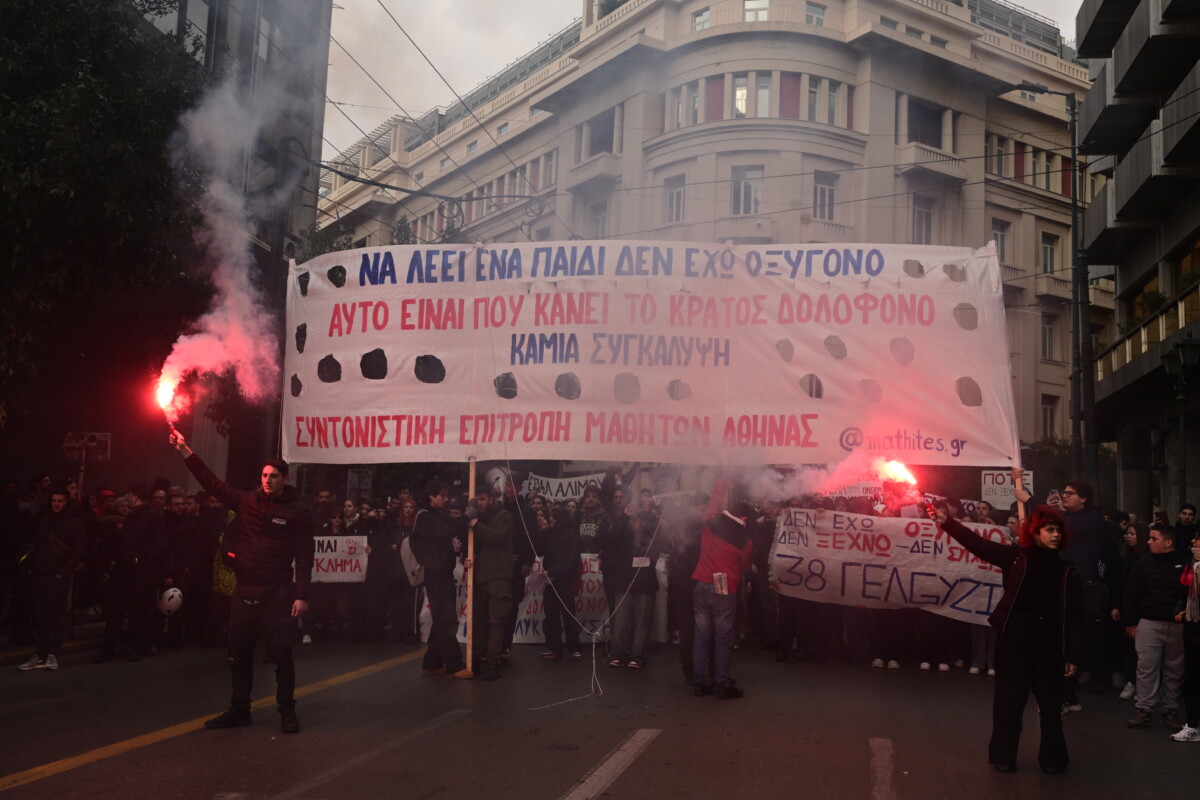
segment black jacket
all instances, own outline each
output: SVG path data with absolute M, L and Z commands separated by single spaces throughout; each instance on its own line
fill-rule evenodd
M 1121 612 L 1121 625 L 1134 626 L 1141 619 L 1161 621 L 1173 621 L 1175 615 L 1184 609 L 1187 594 L 1186 587 L 1181 584 L 1181 578 L 1190 559 L 1190 554 L 1173 550 L 1162 554 L 1147 553 L 1136 562 L 1125 584 Z
M 1074 563 L 1083 581 L 1087 583 L 1101 581 L 1114 590 L 1119 581 L 1119 555 L 1117 543 L 1121 538 L 1119 528 L 1114 524 L 1105 520 L 1096 509 L 1089 507 L 1077 512 L 1062 512 L 1071 534 L 1070 545 L 1062 550 L 1061 556 Z
M 577 526 L 568 524 L 565 530 L 556 528 L 548 532 L 544 540 L 543 570 L 553 582 L 561 586 L 571 586 L 579 578 L 581 566 L 581 544 Z
M 68 579 L 75 567 L 83 561 L 86 553 L 86 543 L 84 521 L 78 513 L 67 509 L 58 513 L 48 512 L 40 517 L 35 535 L 34 549 L 30 557 L 33 575 L 38 576 L 60 575 L 63 579 Z
M 307 600 L 311 584 L 315 548 L 312 515 L 294 487 L 285 485 L 281 496 L 277 498 L 258 490 L 242 492 L 217 477 L 197 455 L 191 454 L 184 462 L 204 488 L 237 513 L 237 536 L 234 545 L 233 567 L 237 577 L 239 594 L 255 594 L 283 585 L 292 585 L 296 599 Z
M 125 519 L 120 532 L 114 529 L 111 550 L 112 561 L 118 571 L 147 580 L 158 580 L 163 577 L 167 560 L 167 542 L 163 514 L 147 504 L 135 507 Z
M 418 511 L 412 534 L 412 545 L 413 553 L 423 568 L 426 581 L 431 579 L 452 580 L 455 563 L 454 541 L 456 537 L 465 544 L 468 520 L 464 517 L 452 519 L 443 511 L 433 509 L 426 503 L 421 503 Z
M 940 526 L 953 539 L 979 558 L 1002 569 L 1004 592 L 988 622 L 1002 635 L 1010 619 L 1010 613 L 1021 589 L 1027 566 L 1029 548 L 1002 544 L 984 538 L 955 520 L 949 519 Z M 1067 663 L 1080 664 L 1084 653 L 1082 595 L 1082 582 L 1074 564 L 1060 557 L 1059 612 L 1064 659 Z

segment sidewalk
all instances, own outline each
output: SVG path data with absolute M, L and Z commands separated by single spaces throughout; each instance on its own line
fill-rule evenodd
M 60 657 L 99 650 L 103 640 L 104 622 L 92 619 L 77 622 L 73 630 L 69 626 L 62 646 L 56 655 Z M 19 665 L 35 653 L 35 647 L 31 645 L 22 645 L 9 643 L 6 635 L 0 646 L 0 666 Z

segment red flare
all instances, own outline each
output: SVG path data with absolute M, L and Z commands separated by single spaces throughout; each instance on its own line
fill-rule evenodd
M 908 469 L 902 462 L 894 460 L 885 461 L 881 458 L 876 460 L 874 467 L 879 476 L 883 480 L 907 483 L 914 486 L 918 483 L 915 478 Z

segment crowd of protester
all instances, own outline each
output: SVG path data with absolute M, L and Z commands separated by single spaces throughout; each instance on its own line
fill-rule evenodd
M 656 625 L 676 649 L 685 680 L 700 694 L 734 699 L 742 694 L 722 664 L 695 656 L 753 646 L 773 652 L 778 662 L 841 660 L 881 669 L 966 670 L 973 675 L 996 676 L 996 629 L 917 610 L 871 609 L 814 602 L 775 591 L 768 561 L 781 508 L 788 506 L 882 516 L 922 516 L 922 509 L 895 498 L 802 495 L 782 502 L 748 496 L 735 508 L 727 486 L 707 494 L 633 492 L 637 467 L 625 474 L 614 468 L 576 500 L 521 493 L 519 480 L 467 493 L 461 479 L 398 488 L 385 502 L 362 497 L 340 499 L 327 487 L 314 492 L 310 504 L 316 537 L 364 536 L 369 557 L 362 583 L 315 583 L 300 625 L 302 642 L 421 642 L 420 612 L 428 596 L 433 616 L 424 673 L 499 679 L 510 661 L 517 615 L 537 558 L 544 574 L 544 660 L 581 660 L 591 636 L 575 617 L 582 554 L 597 554 L 611 618 L 605 662 L 610 668 L 647 669 Z M 84 498 L 75 483 L 40 475 L 26 487 L 7 479 L 0 490 L 0 612 L 11 642 L 37 646 L 22 670 L 55 670 L 67 622 L 95 614 L 105 621 L 103 644 L 94 661 L 139 660 L 162 649 L 226 645 L 235 575 L 221 555 L 238 522 L 232 511 L 204 492 L 190 495 L 163 479 L 118 493 L 102 487 Z M 1073 481 L 1042 504 L 1025 495 L 1030 510 L 1043 505 L 1061 515 L 1070 534 L 1062 555 L 1076 567 L 1082 586 L 1083 649 L 1079 671 L 1062 685 L 1062 714 L 1082 710 L 1079 692 L 1115 691 L 1136 705 L 1129 727 L 1153 726 L 1155 713 L 1177 741 L 1200 741 L 1200 612 L 1194 571 L 1200 556 L 1195 507 L 1185 503 L 1173 524 L 1160 517 L 1148 525 L 1133 514 L 1103 511 L 1087 482 Z M 448 576 L 462 563 L 475 572 L 474 663 L 465 664 L 454 637 L 459 622 L 441 597 Z M 940 503 L 948 519 L 992 526 L 1015 548 L 1021 526 L 1016 505 L 1002 509 L 948 500 Z M 179 588 L 185 599 L 178 614 L 160 615 L 155 602 L 169 588 Z M 729 567 L 729 586 L 709 585 L 704 563 L 714 558 Z M 407 539 L 426 576 L 416 587 L 403 554 Z M 722 638 L 726 602 L 731 616 L 728 640 Z M 473 555 L 464 546 L 470 530 L 476 533 Z

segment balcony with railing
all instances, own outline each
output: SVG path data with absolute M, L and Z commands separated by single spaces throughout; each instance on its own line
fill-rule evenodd
M 776 221 L 774 217 L 765 215 L 747 215 L 730 217 L 716 221 L 714 228 L 714 240 L 721 242 L 728 240 L 741 241 L 745 240 L 764 241 L 773 241 L 776 237 Z
M 1072 289 L 1068 271 L 1053 273 L 1036 273 L 1034 287 L 1035 295 L 1041 297 L 1049 297 L 1068 301 L 1072 299 Z
M 1095 362 L 1096 380 L 1102 382 L 1116 375 L 1121 370 L 1135 364 L 1162 343 L 1186 327 L 1200 320 L 1200 285 L 1195 285 L 1147 319 L 1138 322 L 1110 347 L 1098 355 Z M 1158 366 L 1156 362 L 1150 366 Z
M 595 155 L 568 170 L 564 182 L 566 189 L 570 191 L 592 192 L 610 188 L 620 179 L 620 156 L 610 152 L 604 152 Z
M 946 151 L 918 142 L 910 142 L 896 147 L 896 170 L 901 175 L 918 170 L 933 176 L 957 182 L 967 182 L 968 176 L 965 161 Z
M 1127 23 L 1139 4 L 1139 0 L 1084 0 L 1077 13 L 1076 20 L 1077 51 L 1080 56 L 1088 58 L 1104 58 L 1109 56 Z

